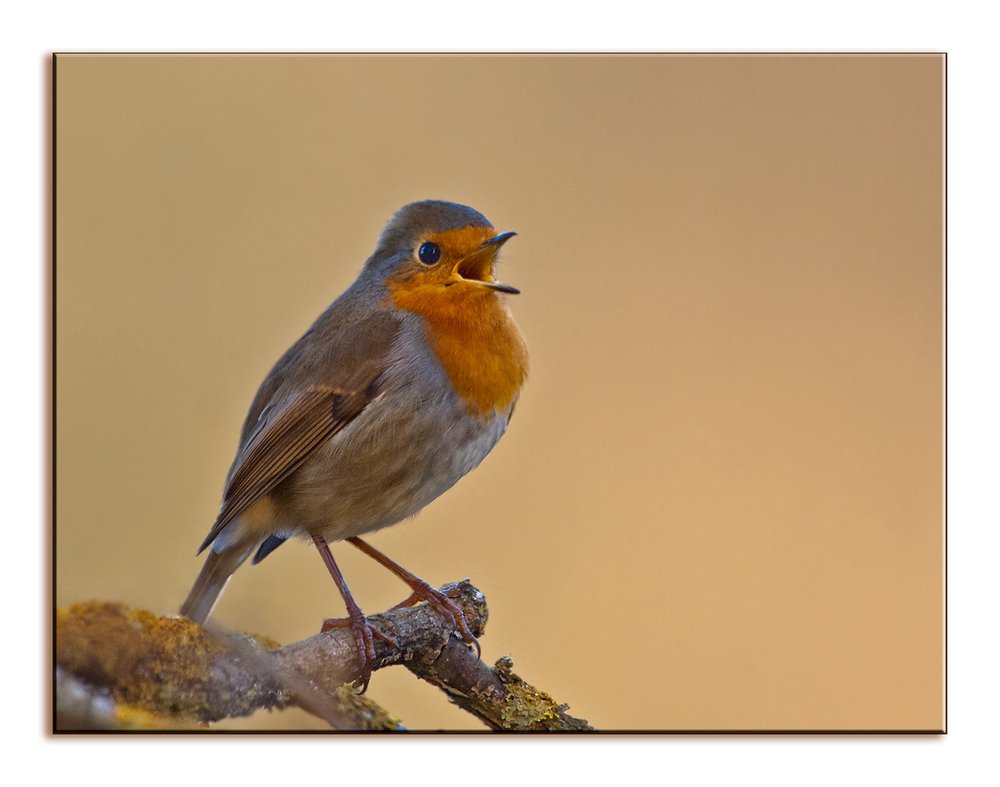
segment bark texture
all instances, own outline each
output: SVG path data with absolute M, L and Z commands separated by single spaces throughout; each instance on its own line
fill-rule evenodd
M 364 731 L 405 730 L 398 718 L 350 688 L 359 673 L 354 637 L 349 629 L 339 629 L 282 647 L 269 638 L 202 627 L 182 617 L 163 617 L 111 603 L 93 602 L 58 611 L 56 615 L 55 726 L 56 732 L 101 729 L 200 729 L 222 718 L 250 714 L 259 709 L 298 706 L 327 721 L 334 729 Z M 504 657 L 492 668 L 483 663 L 427 604 L 368 617 L 369 623 L 396 641 L 396 648 L 376 636 L 375 670 L 402 663 L 417 676 L 441 688 L 453 702 L 482 720 L 489 729 L 529 731 L 592 730 L 585 722 L 567 715 L 565 708 L 512 673 L 510 657 Z M 482 636 L 488 614 L 484 595 L 467 581 L 442 588 L 462 609 L 472 634 Z

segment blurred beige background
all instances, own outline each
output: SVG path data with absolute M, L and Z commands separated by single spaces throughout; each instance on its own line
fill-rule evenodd
M 96 598 L 175 613 L 201 566 L 194 553 L 214 519 L 246 409 L 272 363 L 355 277 L 389 215 L 408 201 L 437 197 L 469 204 L 518 237 L 503 249 L 502 279 L 523 290 L 511 304 L 531 350 L 531 375 L 508 434 L 482 466 L 412 521 L 374 535 L 371 543 L 435 585 L 469 576 L 486 594 L 492 616 L 482 643 L 484 660 L 511 653 L 516 671 L 601 729 L 939 729 L 943 727 L 943 57 L 930 56 L 58 56 L 56 71 L 56 604 Z M 343 605 L 315 550 L 297 541 L 235 575 L 214 614 L 220 623 L 290 642 L 310 635 Z M 400 667 L 375 673 L 369 693 L 413 729 L 477 729 L 477 723 Z M 407 595 L 404 585 L 353 548 L 333 548 L 364 611 L 381 612 Z M 286 711 L 219 726 L 323 728 L 306 714 Z M 507 555 L 508 540 L 530 546 Z

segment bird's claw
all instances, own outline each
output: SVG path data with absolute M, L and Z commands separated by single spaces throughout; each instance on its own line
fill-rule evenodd
M 355 614 L 350 613 L 348 618 L 333 618 L 325 620 L 321 629 L 321 633 L 326 633 L 338 628 L 351 628 L 355 640 L 360 666 L 360 672 L 358 677 L 353 683 L 356 687 L 360 685 L 360 689 L 357 693 L 362 695 L 366 692 L 376 660 L 376 655 L 374 647 L 374 638 L 380 639 L 393 648 L 398 648 L 397 642 L 392 638 L 377 628 L 370 625 L 359 609 Z
M 414 586 L 413 591 L 408 598 L 391 608 L 394 610 L 413 606 L 422 602 L 427 602 L 433 610 L 445 618 L 449 624 L 461 637 L 465 643 L 476 650 L 477 657 L 481 657 L 481 646 L 476 637 L 471 633 L 462 610 L 448 595 L 434 588 L 421 580 L 421 585 Z

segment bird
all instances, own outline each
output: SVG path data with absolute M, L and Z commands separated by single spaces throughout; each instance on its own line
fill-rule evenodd
M 389 219 L 356 279 L 279 359 L 258 389 L 242 428 L 237 453 L 225 482 L 220 512 L 197 553 L 209 552 L 180 614 L 204 625 L 231 575 L 250 557 L 255 565 L 288 539 L 298 536 L 313 542 L 346 604 L 347 617 L 326 619 L 321 631 L 350 627 L 358 650 L 359 670 L 355 685 L 367 689 L 375 657 L 373 637 L 395 642 L 366 621 L 330 551 L 329 544 L 346 540 L 395 574 L 409 586 L 412 594 L 399 607 L 426 601 L 450 623 L 468 646 L 479 648 L 458 606 L 449 598 L 359 538 L 411 518 L 481 463 L 506 431 L 528 374 L 528 352 L 507 300 L 520 291 L 495 279 L 498 252 L 516 233 L 498 233 L 482 213 L 464 205 L 437 199 L 406 204 Z

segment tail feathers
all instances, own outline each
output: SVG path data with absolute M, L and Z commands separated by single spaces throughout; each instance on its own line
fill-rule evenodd
M 189 595 L 181 608 L 180 613 L 201 626 L 206 622 L 233 572 L 244 562 L 252 551 L 252 547 L 248 549 L 234 549 L 230 547 L 219 552 L 210 550 L 202 569 Z

